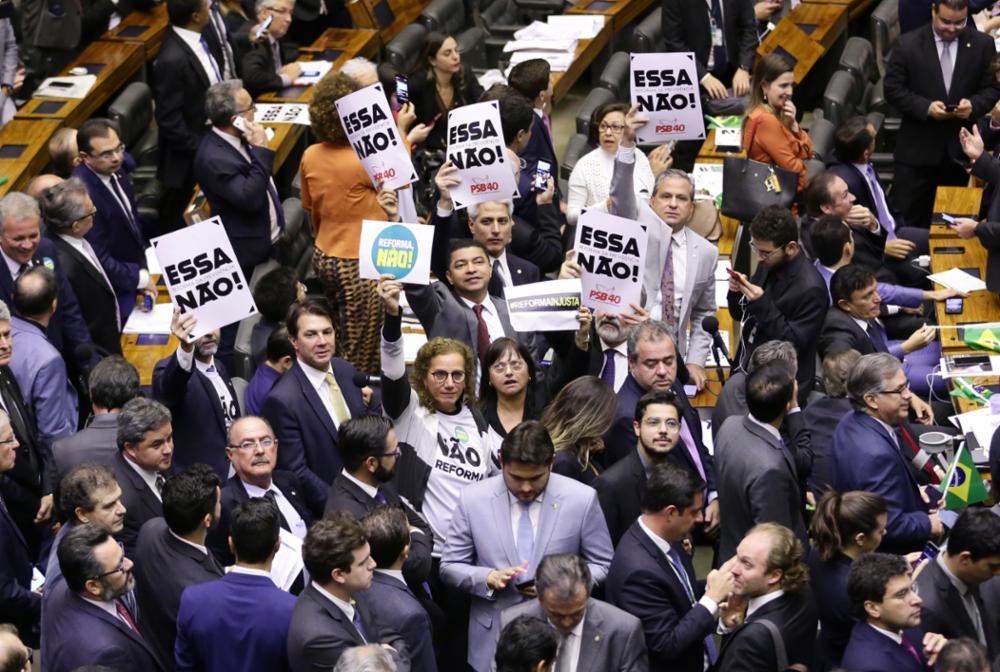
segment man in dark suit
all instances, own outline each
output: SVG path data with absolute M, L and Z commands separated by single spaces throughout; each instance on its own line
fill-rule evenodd
M 330 485 L 343 468 L 336 449 L 339 425 L 349 418 L 381 413 L 381 403 L 376 400 L 365 403 L 360 389 L 353 381 L 358 372 L 350 363 L 334 357 L 335 337 L 331 315 L 317 302 L 305 301 L 294 307 L 287 320 L 288 333 L 297 354 L 296 364 L 278 380 L 263 405 L 262 415 L 269 421 L 281 443 L 277 466 L 294 472 L 301 482 L 303 496 L 316 517 L 322 515 Z
M 547 555 L 541 562 L 536 573 L 537 598 L 505 610 L 501 615 L 501 626 L 505 625 L 521 615 L 526 615 L 546 621 L 556 629 L 563 642 L 558 654 L 555 669 L 579 672 L 597 672 L 611 670 L 622 672 L 644 672 L 650 669 L 642 624 L 638 618 L 610 604 L 590 597 L 592 584 L 590 571 L 582 557 L 572 554 Z
M 365 593 L 376 621 L 391 628 L 400 634 L 406 645 L 414 666 L 418 669 L 433 672 L 437 671 L 433 641 L 433 630 L 430 616 L 409 586 L 404 576 L 403 568 L 412 547 L 412 534 L 406 515 L 398 506 L 380 505 L 368 512 L 361 521 L 370 546 L 371 557 L 376 564 L 371 586 Z
M 302 72 L 301 64 L 294 62 L 298 54 L 293 45 L 287 44 L 283 40 L 291 25 L 293 11 L 296 4 L 293 0 L 257 0 L 255 9 L 258 25 L 262 25 L 270 16 L 273 21 L 259 40 L 254 34 L 249 35 L 254 44 L 242 55 L 243 82 L 250 94 L 255 97 L 268 92 L 273 92 L 292 85 Z
M 741 337 L 735 358 L 736 369 L 745 371 L 749 357 L 755 347 L 768 340 L 783 340 L 791 342 L 795 347 L 799 362 L 797 374 L 799 401 L 803 405 L 813 385 L 815 372 L 816 345 L 821 329 L 823 316 L 829 305 L 827 288 L 819 274 L 806 257 L 798 243 L 798 226 L 789 210 L 774 206 L 764 209 L 755 216 L 750 226 L 751 244 L 759 260 L 756 272 L 749 278 L 741 273 L 734 273 L 729 280 L 728 306 L 735 324 L 740 323 Z
M 162 488 L 172 464 L 173 450 L 173 434 L 170 411 L 160 403 L 143 397 L 139 397 L 126 403 L 117 417 L 118 425 L 117 440 L 119 451 L 115 456 L 112 465 L 117 480 L 122 489 L 122 501 L 126 508 L 126 515 L 123 529 L 116 537 L 125 545 L 127 552 L 133 552 L 140 529 L 147 520 L 162 516 Z
M 969 127 L 992 108 L 1000 95 L 991 65 L 996 52 L 992 39 L 967 22 L 969 14 L 967 0 L 932 0 L 932 23 L 901 36 L 888 62 L 884 82 L 886 99 L 902 116 L 895 152 L 894 202 L 909 226 L 929 227 L 936 187 L 942 185 L 962 185 L 966 183 L 965 160 L 959 145 L 959 128 Z
M 947 642 L 941 634 L 921 631 L 921 599 L 914 589 L 910 566 L 903 557 L 879 552 L 864 554 L 853 563 L 848 577 L 847 592 L 855 615 L 860 619 L 853 628 L 842 662 L 843 668 L 860 672 L 882 672 L 889 670 L 904 672 L 929 672 L 932 668 L 930 664 Z
M 949 534 L 947 546 L 923 570 L 915 580 L 921 599 L 921 628 L 926 632 L 936 632 L 949 639 L 968 637 L 987 647 L 991 659 L 995 658 L 1000 640 L 1000 625 L 997 614 L 985 605 L 979 592 L 981 584 L 1000 574 L 1000 516 L 987 509 L 966 509 L 956 521 Z
M 139 615 L 130 609 L 121 598 L 134 588 L 133 563 L 126 555 L 123 547 L 106 531 L 92 524 L 78 525 L 65 536 L 58 549 L 58 558 L 65 580 L 56 586 L 49 600 L 43 631 L 42 657 L 46 660 L 46 669 L 52 672 L 71 672 L 82 666 L 102 665 L 121 672 L 167 672 L 167 662 L 160 658 L 149 641 L 139 633 Z
M 222 80 L 222 71 L 201 34 L 210 21 L 210 6 L 208 0 L 168 0 L 167 5 L 170 25 L 165 34 L 154 67 L 153 78 L 156 107 L 156 120 L 160 135 L 160 158 L 157 175 L 165 188 L 161 204 L 159 229 L 164 232 L 183 227 L 182 213 L 191 199 L 194 183 L 193 162 L 206 125 L 205 94 L 209 86 Z
M 808 592 L 808 570 L 804 562 L 805 548 L 791 530 L 775 523 L 763 523 L 753 527 L 740 543 L 730 569 L 733 579 L 733 591 L 728 600 L 729 608 L 739 611 L 745 606 L 747 612 L 738 626 L 729 620 L 729 609 L 721 616 L 721 629 L 728 631 L 723 640 L 717 670 L 721 672 L 751 671 L 776 669 L 779 656 L 775 644 L 776 640 L 783 642 L 788 665 L 813 669 L 818 616 Z M 777 630 L 777 637 L 766 627 L 752 627 L 764 621 L 770 622 Z
M 717 651 L 710 635 L 715 631 L 719 605 L 733 589 L 733 578 L 728 569 L 730 562 L 721 569 L 710 572 L 705 583 L 697 581 L 690 555 L 683 549 L 683 541 L 702 515 L 704 483 L 690 470 L 668 463 L 654 465 L 642 496 L 642 514 L 628 529 L 617 546 L 607 579 L 606 594 L 608 602 L 641 619 L 652 669 L 669 669 L 681 672 L 700 672 L 706 668 L 705 662 L 714 663 Z
M 246 34 L 243 29 L 249 26 L 249 22 L 244 19 L 240 12 L 222 13 L 218 0 L 209 0 L 209 19 L 208 24 L 202 31 L 202 36 L 205 40 L 209 50 L 218 65 L 222 81 L 236 79 L 242 76 L 242 65 L 241 61 L 242 49 L 249 46 Z
M 198 321 L 193 313 L 182 314 L 175 310 L 170 327 L 179 342 L 175 354 L 156 363 L 153 375 L 153 395 L 174 413 L 174 424 L 178 447 L 174 457 L 177 467 L 182 469 L 199 462 L 210 465 L 222 479 L 227 477 L 229 465 L 224 450 L 227 433 L 232 423 L 240 414 L 238 398 L 225 368 L 216 356 L 220 338 L 220 330 L 213 330 L 190 342 L 190 336 Z
M 311 528 L 303 546 L 303 559 L 312 581 L 299 597 L 294 610 L 288 638 L 288 655 L 293 672 L 333 668 L 346 648 L 365 644 L 383 644 L 389 646 L 399 672 L 410 672 L 410 659 L 404 641 L 400 635 L 375 617 L 365 593 L 371 586 L 375 564 L 362 526 L 351 514 L 340 512 L 319 521 Z
M 217 580 L 188 586 L 182 593 L 177 616 L 176 663 L 179 670 L 227 670 L 233 672 L 255 672 L 259 670 L 290 672 L 287 651 L 287 637 L 296 600 L 294 596 L 279 589 L 268 574 L 279 545 L 280 511 L 271 501 L 260 498 L 242 502 L 233 511 L 227 539 L 235 555 L 235 563 L 223 577 Z
M 832 454 L 833 435 L 839 422 L 852 411 L 851 403 L 847 398 L 847 382 L 850 372 L 860 359 L 861 354 L 854 350 L 847 350 L 825 357 L 822 362 L 822 375 L 826 396 L 812 400 L 802 413 L 802 418 L 810 433 L 810 443 L 813 453 L 813 466 L 808 482 L 808 489 L 818 498 L 827 490 L 832 488 L 833 479 L 831 458 Z
M 155 518 L 146 522 L 139 532 L 135 555 L 137 566 L 135 571 L 136 593 L 142 620 L 140 628 L 144 637 L 164 661 L 170 661 L 166 667 L 172 669 L 177 617 L 181 596 L 187 586 L 207 582 L 223 576 L 222 568 L 205 546 L 207 532 L 218 523 L 220 503 L 219 477 L 204 464 L 197 464 L 170 477 L 163 486 L 163 518 Z
M 213 214 L 221 217 L 226 231 L 245 277 L 249 279 L 255 266 L 269 259 L 272 253 L 272 247 L 284 228 L 282 204 L 271 176 L 276 153 L 268 147 L 264 128 L 253 121 L 253 100 L 248 92 L 234 80 L 211 86 L 206 95 L 206 110 L 213 128 L 202 136 L 194 164 L 195 177 L 207 198 Z M 244 132 L 233 126 L 237 118 L 242 119 L 248 131 Z
M 716 465 L 718 469 L 719 499 L 722 504 L 721 521 L 720 557 L 728 559 L 749 530 L 757 524 L 772 521 L 791 529 L 804 545 L 808 540 L 801 507 L 803 501 L 794 449 L 783 442 L 779 429 L 786 415 L 798 404 L 795 392 L 796 383 L 793 369 L 782 361 L 774 361 L 755 370 L 747 379 L 748 415 L 728 418 L 720 431 L 715 444 Z
M 146 267 L 145 249 L 148 245 L 143 228 L 145 224 L 138 214 L 133 186 L 128 178 L 124 145 L 113 122 L 103 118 L 93 118 L 80 125 L 77 134 L 81 162 L 72 173 L 85 184 L 96 213 L 92 219 L 92 227 L 85 233 L 85 237 L 95 253 L 116 295 L 121 322 L 125 324 L 136 305 L 137 293 L 147 294 L 155 299 L 157 290 Z
M 496 647 L 497 651 L 494 660 L 497 670 L 504 672 L 534 672 L 553 669 L 560 643 L 554 628 L 548 627 L 543 619 L 527 615 L 523 615 L 515 618 L 504 627 Z

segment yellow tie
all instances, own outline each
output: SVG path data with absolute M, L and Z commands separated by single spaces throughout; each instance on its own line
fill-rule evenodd
M 330 372 L 325 375 L 325 381 L 328 386 L 328 392 L 333 411 L 334 419 L 338 427 L 351 417 L 342 393 L 340 388 L 336 381 L 335 377 Z

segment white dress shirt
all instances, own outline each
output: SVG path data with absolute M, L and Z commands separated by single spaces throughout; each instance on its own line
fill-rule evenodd
M 136 226 L 138 226 L 138 214 L 131 208 L 130 204 L 121 200 L 112 185 L 112 177 L 95 171 L 88 166 L 88 167 L 98 178 L 121 208 L 125 216 L 136 220 Z M 139 268 L 139 277 L 136 288 L 138 290 L 144 289 L 148 284 L 150 279 L 148 270 L 144 268 Z M 119 188 L 124 192 L 119 179 Z
M 245 567 L 238 565 L 234 565 L 227 569 L 229 573 L 257 576 L 267 578 L 273 581 L 271 574 L 266 571 L 262 570 Z
M 746 617 L 748 620 L 752 614 L 767 604 L 781 597 L 785 593 L 781 588 L 779 590 L 763 595 L 749 598 Z
M 94 250 L 88 241 L 84 238 L 80 238 L 60 233 L 58 236 L 68 244 L 79 252 L 98 272 L 104 280 L 113 295 L 115 294 L 114 289 Z M 121 331 L 122 326 L 119 307 L 118 306 L 117 297 L 114 301 L 118 331 Z
M 345 478 L 359 487 L 366 494 L 373 499 L 375 498 L 378 492 L 378 488 L 365 483 L 356 478 L 345 469 L 343 469 L 341 473 Z
M 562 640 L 558 650 L 557 658 L 557 662 L 554 669 L 559 672 L 568 671 L 576 672 L 578 665 L 582 639 L 582 632 L 586 615 L 569 633 L 564 635 L 557 628 L 557 632 Z M 555 626 L 550 620 L 550 625 Z
M 681 308 L 686 283 L 687 261 L 687 227 L 682 227 L 679 231 L 672 233 L 671 240 L 672 258 L 675 301 L 675 310 L 674 314 L 677 318 L 678 328 L 682 328 L 680 324 Z
M 207 557 L 209 553 L 207 547 L 203 545 L 197 544 L 184 538 L 179 536 L 172 531 L 168 529 L 169 534 L 175 539 L 180 542 L 196 549 L 200 552 Z
M 355 611 L 354 601 L 345 602 L 327 591 L 315 582 L 311 582 L 311 585 L 322 595 L 328 599 L 346 615 L 349 621 L 353 623 Z M 362 639 L 366 639 L 363 634 L 359 633 L 362 637 Z
M 298 359 L 299 364 L 310 383 L 316 391 L 333 424 L 335 429 L 339 429 L 339 424 L 334 412 L 333 404 L 330 398 L 330 388 L 325 378 L 328 373 L 333 376 L 332 367 L 324 371 L 315 368 Z M 350 416 L 350 411 L 345 399 L 344 407 Z
M 281 514 L 285 519 L 289 526 L 290 532 L 300 539 L 304 539 L 307 532 L 307 527 L 305 522 L 291 503 L 284 495 L 273 481 L 267 490 L 257 487 L 240 479 L 249 497 L 254 498 L 264 498 L 267 492 L 272 492 L 275 496 L 275 501 Z
M 176 358 L 181 368 L 189 373 L 194 365 L 210 381 L 216 392 L 227 430 L 239 415 L 236 402 L 214 364 L 214 356 L 207 362 L 203 362 L 194 358 L 194 351 L 187 352 L 178 346 L 176 353 Z
M 21 264 L 10 257 L 0 249 L 0 254 L 7 266 L 12 279 L 16 280 L 19 275 Z M 27 263 L 29 267 L 33 265 L 33 262 L 29 260 Z
M 490 262 L 492 267 L 493 261 L 499 261 L 501 273 L 500 278 L 505 288 L 513 286 L 512 278 L 512 274 L 508 263 L 505 249 L 500 255 L 500 256 L 492 258 Z
M 215 84 L 220 82 L 220 70 L 214 58 L 202 43 L 202 37 L 200 33 L 176 26 L 171 26 L 172 30 L 182 39 L 193 52 L 201 65 L 208 78 L 210 84 Z
M 252 163 L 252 158 L 239 138 L 221 131 L 213 126 L 212 131 L 238 152 L 248 163 Z M 270 238 L 272 243 L 276 241 L 281 233 L 278 221 L 274 200 L 268 193 L 268 210 L 270 226 Z M 276 188 L 274 185 L 273 178 L 269 178 L 272 188 Z
M 889 631 L 869 623 L 870 626 L 877 632 L 887 637 L 893 641 L 898 645 L 902 646 L 903 639 L 901 633 Z
M 162 501 L 162 497 L 156 486 L 156 478 L 158 473 L 147 470 L 137 464 L 127 457 L 125 457 L 125 461 L 143 480 L 157 499 Z
M 406 583 L 402 570 L 397 570 L 376 568 L 374 571 L 381 574 L 391 577 L 397 580 L 405 585 Z
M 504 329 L 499 317 L 499 313 L 491 297 L 487 296 L 481 305 L 483 306 L 482 316 L 487 328 L 491 343 L 492 342 L 505 336 Z M 472 310 L 477 304 L 470 300 L 460 296 L 461 301 Z

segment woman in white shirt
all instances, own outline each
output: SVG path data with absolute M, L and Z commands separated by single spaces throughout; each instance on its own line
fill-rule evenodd
M 615 158 L 625 127 L 625 117 L 630 107 L 624 103 L 610 103 L 595 109 L 590 125 L 590 142 L 599 146 L 578 160 L 569 178 L 566 218 L 569 224 L 576 224 L 582 209 L 592 207 L 608 200 Z M 668 146 L 663 145 L 652 152 L 649 159 L 642 151 L 635 152 L 634 186 L 637 198 L 641 202 L 648 201 L 653 189 L 655 175 L 672 166 L 672 160 Z

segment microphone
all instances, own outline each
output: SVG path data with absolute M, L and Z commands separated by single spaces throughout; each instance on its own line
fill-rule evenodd
M 702 319 L 702 328 L 712 336 L 712 345 L 711 349 L 715 364 L 720 384 L 725 382 L 725 377 L 720 358 L 720 350 L 730 367 L 732 366 L 732 361 L 729 354 L 728 349 L 719 331 L 719 321 L 715 316 L 709 315 Z
M 352 381 L 355 386 L 360 388 L 367 387 L 378 386 L 381 384 L 381 380 L 380 376 L 373 376 L 360 372 L 356 372 L 353 376 Z

